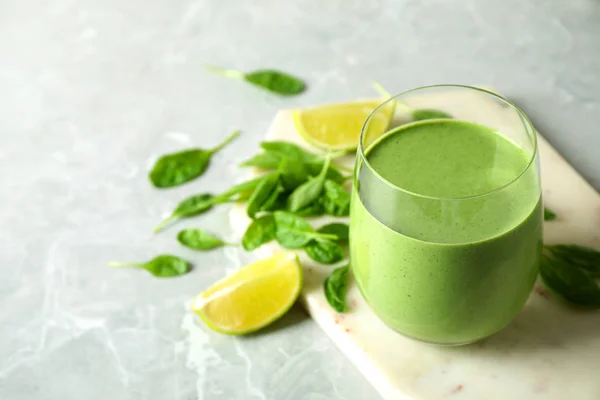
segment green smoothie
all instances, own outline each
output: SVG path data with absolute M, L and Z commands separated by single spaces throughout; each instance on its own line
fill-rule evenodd
M 542 211 L 537 170 L 529 167 L 531 156 L 515 144 L 490 128 L 463 121 L 441 119 L 418 122 L 403 126 L 386 134 L 368 148 L 365 153 L 367 162 L 359 160 L 358 176 L 353 188 L 351 214 L 351 257 L 354 276 L 364 297 L 381 319 L 397 331 L 420 340 L 442 344 L 458 344 L 471 342 L 487 336 L 505 327 L 522 308 L 531 290 L 538 272 L 542 240 Z

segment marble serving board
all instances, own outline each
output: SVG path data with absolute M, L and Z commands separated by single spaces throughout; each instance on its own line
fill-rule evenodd
M 339 348 L 386 400 L 430 400 L 439 399 L 484 400 L 557 399 L 596 400 L 600 398 L 600 312 L 575 309 L 559 301 L 538 282 L 524 309 L 508 327 L 486 340 L 462 347 L 438 347 L 421 343 L 399 335 L 381 322 L 363 300 L 353 281 L 347 295 L 350 311 L 339 315 L 326 302 L 321 286 L 333 267 L 318 265 L 299 251 L 305 274 L 305 283 L 300 299 L 310 315 Z M 576 243 L 600 248 L 600 196 L 539 134 L 543 194 L 546 205 L 558 214 L 558 220 L 544 224 L 545 243 Z M 499 126 L 513 118 L 506 109 L 495 103 L 451 93 L 440 95 L 433 101 L 438 108 L 451 112 L 457 118 L 474 121 L 484 117 L 488 120 L 495 118 Z M 265 139 L 291 141 L 311 149 L 297 134 L 289 109 L 276 115 Z M 241 205 L 233 208 L 230 217 L 235 233 L 241 236 L 250 221 Z M 268 244 L 255 251 L 258 258 L 282 250 L 275 244 Z M 408 104 L 418 109 L 421 98 L 416 98 Z M 328 221 L 321 218 L 315 220 L 316 227 Z M 353 159 L 349 158 L 342 161 L 351 167 Z

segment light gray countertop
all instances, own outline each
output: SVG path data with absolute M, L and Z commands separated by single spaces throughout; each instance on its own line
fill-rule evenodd
M 394 92 L 432 83 L 490 84 L 525 108 L 541 131 L 596 188 L 600 187 L 599 135 L 600 117 L 600 4 L 594 0 L 419 1 L 315 0 L 126 1 L 60 0 L 4 0 L 0 5 L 0 400 L 82 399 L 337 400 L 378 399 L 377 394 L 303 311 L 297 308 L 267 333 L 246 338 L 233 338 L 216 334 L 195 323 L 185 304 L 198 292 L 250 258 L 232 249 L 201 254 L 179 248 L 172 229 L 154 237 L 150 230 L 180 198 L 203 189 L 219 192 L 241 176 L 235 165 L 253 153 L 277 109 L 372 96 L 371 81 L 376 79 Z M 235 128 L 243 129 L 242 137 L 215 157 L 207 175 L 192 184 L 161 192 L 151 187 L 146 177 L 148 167 L 159 154 L 189 146 L 214 144 Z M 212 76 L 201 69 L 207 63 L 242 69 L 274 67 L 305 77 L 311 88 L 302 96 L 282 99 L 238 82 Z M 108 260 L 146 260 L 161 252 L 177 253 L 195 262 L 192 274 L 173 280 L 157 280 L 138 270 L 114 270 L 104 266 Z M 179 226 L 199 226 L 229 235 L 227 206 Z

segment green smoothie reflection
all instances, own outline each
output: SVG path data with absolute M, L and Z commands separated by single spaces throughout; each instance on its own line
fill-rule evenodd
M 351 257 L 354 276 L 365 299 L 384 322 L 401 333 L 425 341 L 443 344 L 457 344 L 471 342 L 487 336 L 503 328 L 522 308 L 531 290 L 538 271 L 542 232 L 542 212 L 538 179 L 535 168 L 528 168 L 531 156 L 515 144 L 489 128 L 467 122 L 452 120 L 429 120 L 403 126 L 385 135 L 365 150 L 366 158 L 371 167 L 360 168 L 353 190 L 351 217 Z

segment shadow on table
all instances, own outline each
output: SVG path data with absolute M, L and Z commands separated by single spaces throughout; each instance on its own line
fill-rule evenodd
M 269 326 L 254 333 L 247 335 L 247 337 L 253 337 L 270 334 L 270 333 L 283 331 L 292 328 L 297 325 L 309 319 L 308 315 L 301 305 L 296 302 L 294 305 L 288 312 L 275 322 Z
M 453 348 L 453 351 L 465 351 L 480 354 L 491 354 L 495 356 L 508 355 L 512 353 L 519 353 L 525 357 L 529 354 L 548 351 L 554 349 L 564 349 L 579 348 L 587 346 L 597 347 L 600 328 L 600 312 L 573 307 L 557 299 L 537 282 L 536 288 L 522 312 L 505 329 L 486 339 L 467 346 Z

